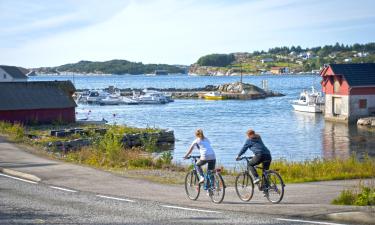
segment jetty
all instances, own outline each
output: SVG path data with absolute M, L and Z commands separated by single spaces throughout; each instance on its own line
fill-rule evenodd
M 241 82 L 236 82 L 232 83 L 228 83 L 219 85 L 208 85 L 204 87 L 200 88 L 180 88 L 156 88 L 150 87 L 146 90 L 152 90 L 170 94 L 174 99 L 197 99 L 204 98 L 204 95 L 210 92 L 219 92 L 223 97 L 223 99 L 241 100 L 262 99 L 269 97 L 277 97 L 284 96 L 284 94 L 270 90 L 269 91 L 267 87 L 261 88 L 255 85 Z M 130 88 L 126 88 L 124 89 L 115 89 L 120 92 L 122 96 L 132 96 L 134 92 L 140 92 L 144 89 Z M 109 87 L 103 90 L 109 92 L 113 91 L 113 87 Z M 78 92 L 87 91 L 89 90 L 82 89 Z

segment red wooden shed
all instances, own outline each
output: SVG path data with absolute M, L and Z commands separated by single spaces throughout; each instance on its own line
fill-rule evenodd
M 329 120 L 348 122 L 356 122 L 358 118 L 363 117 L 370 116 L 375 114 L 375 63 L 359 63 L 357 64 L 329 64 L 321 71 L 322 81 L 322 88 L 325 95 L 325 118 Z
M 75 122 L 75 107 L 77 106 L 72 96 L 75 91 L 74 85 L 69 81 L 41 81 L 39 82 L 8 82 L 0 83 L 0 120 L 4 121 L 26 123 L 51 123 L 55 122 L 66 123 L 70 123 Z

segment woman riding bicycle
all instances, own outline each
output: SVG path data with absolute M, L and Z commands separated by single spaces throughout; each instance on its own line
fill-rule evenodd
M 269 150 L 264 144 L 261 138 L 258 134 L 256 134 L 254 130 L 250 129 L 246 132 L 248 138 L 245 143 L 238 155 L 236 159 L 237 160 L 239 160 L 241 156 L 242 155 L 249 149 L 254 153 L 254 157 L 249 161 L 250 168 L 249 169 L 251 172 L 254 178 L 254 183 L 258 183 L 260 180 L 257 172 L 254 166 L 262 163 L 265 170 L 268 170 L 270 166 L 272 159 L 271 154 Z
M 196 168 L 200 178 L 198 183 L 203 183 L 204 181 L 204 177 L 203 172 L 201 167 L 206 164 L 208 164 L 207 167 L 208 170 L 213 170 L 215 169 L 216 159 L 215 153 L 212 147 L 211 146 L 210 142 L 204 135 L 202 130 L 198 129 L 195 133 L 196 138 L 187 152 L 184 157 L 185 159 L 189 157 L 193 150 L 195 146 L 199 149 L 200 153 L 200 160 L 196 163 L 197 168 Z

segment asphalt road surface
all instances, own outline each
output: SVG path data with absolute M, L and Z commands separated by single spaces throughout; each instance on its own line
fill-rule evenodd
M 119 196 L 103 195 L 91 192 L 87 192 L 33 182 L 2 174 L 0 174 L 0 224 L 114 224 L 321 224 L 334 225 L 339 223 L 282 218 L 275 216 L 238 212 L 171 205 L 154 201 L 150 201 L 135 199 L 123 198 Z

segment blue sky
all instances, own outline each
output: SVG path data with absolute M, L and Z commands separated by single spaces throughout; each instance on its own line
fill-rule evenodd
M 0 0 L 0 64 L 15 65 L 29 67 L 53 66 L 85 60 L 101 61 L 115 59 L 124 59 L 147 63 L 193 64 L 200 56 L 212 53 L 249 52 L 256 50 L 266 50 L 272 47 L 298 45 L 305 47 L 312 47 L 339 42 L 347 44 L 375 42 L 375 1 L 371 0 L 225 0 L 174 0 L 15 0 Z

